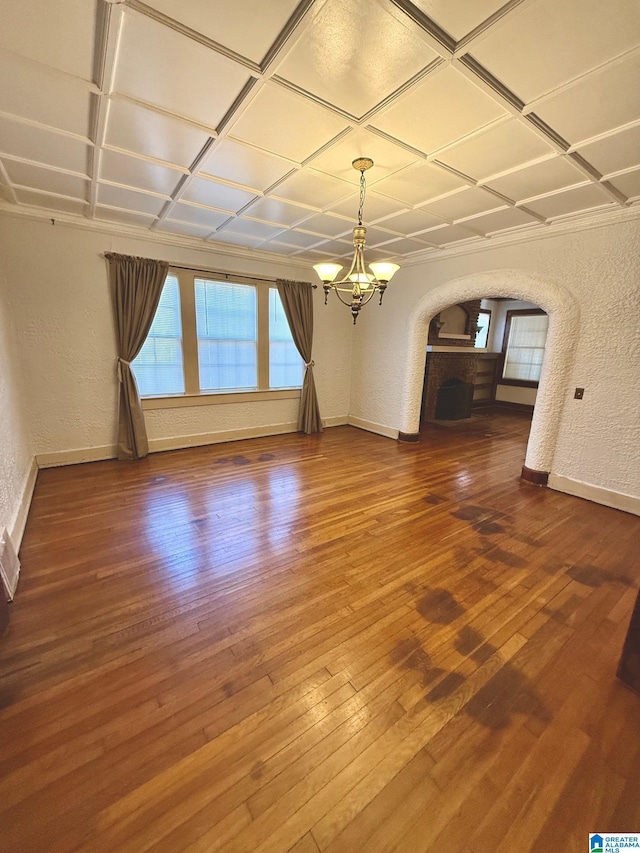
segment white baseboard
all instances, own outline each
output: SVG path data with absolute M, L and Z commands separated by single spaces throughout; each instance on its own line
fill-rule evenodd
M 399 431 L 388 426 L 365 420 L 349 415 L 348 418 L 348 424 L 364 430 L 372 432 L 393 439 L 398 439 Z
M 21 544 L 34 491 L 38 470 L 38 466 L 35 458 L 33 458 L 28 472 L 25 481 L 15 518 L 12 525 L 8 528 L 9 536 L 17 554 Z
M 551 473 L 548 482 L 548 487 L 558 491 L 589 500 L 607 506 L 634 514 L 640 515 L 640 497 L 634 496 L 600 487 L 581 481 Z
M 343 415 L 345 416 L 340 416 L 325 418 L 322 419 L 323 426 L 327 428 L 346 425 L 348 424 L 348 415 Z
M 36 455 L 36 461 L 39 468 L 45 468 L 96 461 L 100 461 L 115 458 L 117 457 L 117 447 L 114 445 L 102 446 L 55 451 Z
M 254 438 L 297 432 L 297 423 L 291 423 L 275 424 L 262 426 L 183 436 L 179 436 L 148 440 L 150 452 L 159 452 L 176 449 L 180 449 Z

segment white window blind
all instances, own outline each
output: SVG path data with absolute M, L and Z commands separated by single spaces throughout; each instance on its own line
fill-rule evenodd
M 509 336 L 505 358 L 503 375 L 505 379 L 539 382 L 544 355 L 548 323 L 548 314 L 535 314 L 533 315 L 515 315 L 511 317 Z
M 170 274 L 165 282 L 159 304 L 148 336 L 137 358 L 131 363 L 141 396 L 153 396 L 185 393 L 184 380 L 179 283 L 176 276 Z
M 252 388 L 257 388 L 257 319 L 256 288 L 250 285 L 233 284 L 195 278 L 195 298 L 200 390 L 218 390 Z
M 269 288 L 269 385 L 272 389 L 300 387 L 302 385 L 304 364 L 293 341 L 290 329 L 280 297 L 276 288 Z

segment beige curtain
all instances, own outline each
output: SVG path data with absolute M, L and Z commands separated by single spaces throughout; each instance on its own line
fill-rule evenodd
M 118 459 L 140 459 L 148 454 L 148 443 L 143 413 L 136 380 L 130 365 L 139 353 L 145 341 L 154 318 L 168 271 L 168 262 L 107 253 L 116 324 L 118 353 L 117 368 L 119 383 L 119 412 Z
M 278 280 L 276 284 L 292 334 L 294 342 L 305 363 L 305 374 L 303 382 L 298 423 L 298 429 L 308 434 L 322 432 L 322 425 L 313 374 L 312 348 L 313 334 L 313 310 L 312 287 L 310 283 Z

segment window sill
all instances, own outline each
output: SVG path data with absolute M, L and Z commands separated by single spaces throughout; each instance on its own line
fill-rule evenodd
M 505 378 L 501 377 L 497 379 L 498 384 L 522 387 L 533 388 L 538 388 L 539 384 L 539 381 L 517 380 Z
M 143 411 L 165 409 L 239 403 L 270 401 L 288 399 L 300 399 L 301 388 L 291 388 L 293 389 L 269 390 L 257 390 L 191 394 L 185 394 L 173 396 L 155 397 L 145 397 L 141 399 Z

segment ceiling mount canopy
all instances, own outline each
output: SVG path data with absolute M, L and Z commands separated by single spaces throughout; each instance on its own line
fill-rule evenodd
M 375 262 L 368 265 L 370 272 L 365 270 L 364 251 L 367 228 L 362 224 L 366 187 L 365 173 L 374 165 L 372 158 L 360 157 L 353 160 L 352 167 L 360 172 L 360 194 L 358 214 L 358 223 L 353 230 L 354 255 L 348 272 L 341 279 L 336 280 L 343 266 L 336 263 L 319 263 L 313 267 L 322 281 L 325 295 L 325 305 L 331 289 L 335 292 L 342 303 L 350 307 L 355 326 L 361 308 L 369 302 L 376 293 L 380 294 L 380 305 L 388 283 L 399 267 L 396 263 Z

